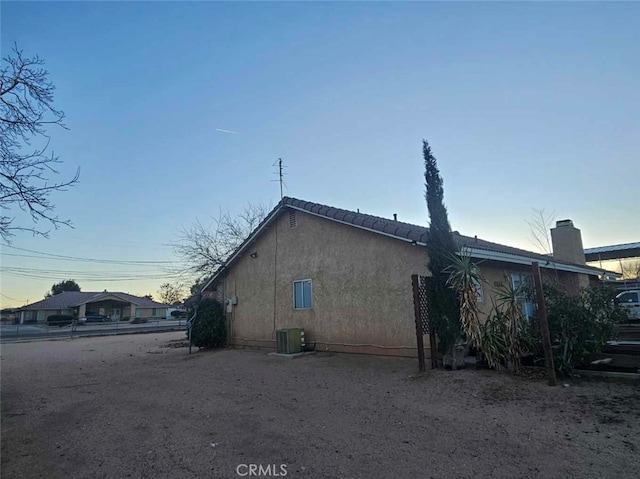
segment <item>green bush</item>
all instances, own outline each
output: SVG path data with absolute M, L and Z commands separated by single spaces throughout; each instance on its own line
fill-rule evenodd
M 72 324 L 73 319 L 73 315 L 49 315 L 47 318 L 47 324 L 51 326 L 60 326 L 60 327 Z
M 192 327 L 192 341 L 194 346 L 201 348 L 215 348 L 224 347 L 226 340 L 226 325 L 223 305 L 219 302 L 213 299 L 205 298 L 198 305 L 196 318 Z
M 550 333 L 554 356 L 554 365 L 557 371 L 561 374 L 569 375 L 574 367 L 585 362 L 590 354 L 599 353 L 607 342 L 616 337 L 616 325 L 626 320 L 627 316 L 625 310 L 614 303 L 616 292 L 614 288 L 604 285 L 594 285 L 583 289 L 579 295 L 575 296 L 570 295 L 559 285 L 555 283 L 544 283 L 544 294 Z M 541 344 L 537 343 L 540 352 Z

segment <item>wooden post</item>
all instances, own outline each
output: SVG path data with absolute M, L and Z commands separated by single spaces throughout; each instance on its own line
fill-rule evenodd
M 536 295 L 541 333 L 547 371 L 548 384 L 551 386 L 557 386 L 553 357 L 550 335 L 547 318 L 546 309 L 544 298 L 542 280 L 539 264 L 538 262 L 532 262 L 532 268 L 535 285 Z
M 417 347 L 418 351 L 419 371 L 425 371 L 425 357 L 423 336 L 420 309 L 420 302 L 418 280 L 418 275 L 411 275 L 414 305 L 414 311 L 416 331 Z
M 438 366 L 437 349 L 436 332 L 434 328 L 430 326 L 430 334 L 429 332 L 430 340 L 431 367 L 432 369 L 436 369 Z

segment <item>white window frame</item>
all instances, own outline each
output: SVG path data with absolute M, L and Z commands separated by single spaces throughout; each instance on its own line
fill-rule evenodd
M 534 316 L 537 309 L 537 306 L 535 302 L 523 296 L 518 295 L 516 299 L 521 306 L 522 310 L 523 317 L 528 320 L 529 320 Z M 531 284 L 533 284 L 533 274 L 529 273 L 521 272 L 511 272 L 510 276 L 512 288 L 516 289 L 516 282 L 515 277 L 517 274 L 519 284 L 521 285 L 527 281 L 529 281 L 524 278 L 530 278 Z
M 313 283 L 311 279 L 305 279 L 301 280 L 294 280 L 292 285 L 293 301 L 293 310 L 306 310 L 313 309 Z M 296 307 L 296 293 L 295 289 L 298 282 L 303 284 L 308 282 L 310 286 L 310 298 L 309 307 Z M 302 301 L 305 305 L 304 290 L 304 286 L 302 289 L 303 297 Z

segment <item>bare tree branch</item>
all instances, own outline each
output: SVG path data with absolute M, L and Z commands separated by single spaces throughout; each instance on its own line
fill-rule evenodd
M 182 262 L 183 266 L 180 272 L 187 278 L 195 278 L 199 279 L 211 277 L 226 261 L 267 215 L 272 208 L 269 206 L 248 204 L 241 213 L 235 217 L 227 213 L 219 212 L 218 218 L 213 218 L 211 224 L 206 225 L 198 220 L 190 227 L 182 230 L 179 235 L 178 242 L 173 244 L 174 251 Z
M 181 302 L 185 297 L 185 285 L 180 282 L 175 283 L 163 283 L 160 287 L 158 291 L 161 302 L 165 304 L 173 305 Z
M 48 177 L 59 173 L 54 167 L 61 162 L 58 156 L 47 152 L 50 138 L 46 135 L 45 126 L 56 125 L 66 129 L 63 120 L 65 116 L 63 112 L 54 108 L 53 103 L 55 87 L 48 79 L 48 72 L 41 67 L 45 62 L 38 57 L 24 58 L 21 50 L 14 46 L 12 53 L 3 59 L 3 65 L 0 71 L 0 211 L 0 235 L 6 242 L 18 231 L 28 231 L 35 235 L 48 236 L 48 231 L 35 226 L 42 220 L 55 228 L 62 226 L 72 226 L 69 220 L 60 219 L 54 212 L 55 207 L 50 198 L 51 194 L 58 191 L 66 191 L 67 187 L 73 186 L 79 180 L 79 168 L 71 180 L 52 183 Z M 27 213 L 32 221 L 30 226 L 14 224 L 16 218 L 11 212 L 16 208 Z M 29 149 L 34 138 L 45 145 Z
M 550 235 L 550 230 L 553 225 L 553 223 L 557 212 L 546 213 L 544 209 L 532 209 L 532 213 L 530 219 L 526 220 L 530 230 L 530 240 L 541 253 L 551 255 L 553 252 Z

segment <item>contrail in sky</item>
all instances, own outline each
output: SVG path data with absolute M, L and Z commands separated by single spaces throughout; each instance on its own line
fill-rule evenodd
M 235 131 L 223 129 L 217 128 L 215 130 L 220 132 L 232 134 L 239 134 L 239 133 Z

